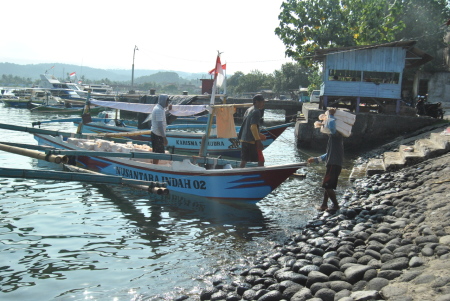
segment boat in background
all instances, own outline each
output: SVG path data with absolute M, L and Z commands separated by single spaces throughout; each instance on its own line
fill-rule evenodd
M 57 78 L 52 75 L 46 74 L 40 74 L 40 80 L 39 88 L 50 91 L 52 95 L 58 97 L 62 99 L 79 100 L 84 100 L 87 98 L 79 95 L 84 92 L 77 84 L 73 83 L 64 83 L 60 82 Z
M 0 97 L 4 104 L 9 107 L 22 108 L 32 108 L 33 106 L 40 105 L 44 104 L 49 99 L 53 99 L 53 98 L 48 91 L 38 88 L 16 88 L 7 93 L 0 96 Z
M 94 98 L 100 99 L 104 99 L 104 96 L 109 96 L 106 98 L 110 98 L 114 97 L 113 94 L 114 92 L 112 87 L 108 85 L 104 84 L 82 84 L 83 91 L 88 91 L 89 89 Z
M 84 85 L 80 86 L 75 83 L 71 82 L 62 82 L 52 75 L 46 74 L 40 74 L 40 78 L 41 80 L 39 86 L 44 89 L 47 89 L 51 91 L 52 95 L 59 97 L 63 99 L 74 100 L 84 100 L 87 98 L 88 90 L 90 90 L 90 97 L 101 100 L 113 100 L 114 98 L 113 92 L 111 87 L 107 85 L 101 84 L 103 85 L 90 84 L 92 85 Z
M 32 96 L 26 107 L 32 112 L 50 113 L 73 114 L 82 114 L 85 106 L 86 101 L 73 101 L 74 103 L 73 105 L 70 100 L 63 99 L 59 97 L 53 95 L 50 90 L 44 90 L 44 97 Z M 93 106 L 90 110 L 94 115 L 102 111 L 106 110 L 106 108 L 99 106 Z
M 166 135 L 168 142 L 167 147 L 174 153 L 191 153 L 198 154 L 201 146 L 203 137 L 206 129 L 206 125 L 185 124 L 185 125 L 179 124 L 168 125 Z M 84 123 L 82 127 L 82 133 L 86 134 L 93 133 L 97 134 L 108 133 L 118 134 L 115 137 L 135 140 L 140 141 L 150 141 L 150 135 L 144 134 L 130 135 L 134 132 L 139 133 L 136 127 L 128 126 L 124 123 L 120 121 L 107 119 L 108 120 Z M 241 154 L 241 143 L 237 137 L 229 138 L 219 138 L 213 131 L 210 135 L 207 147 L 209 156 L 218 156 L 220 155 L 230 157 L 239 158 Z M 262 141 L 264 148 L 266 148 L 272 143 L 289 127 L 293 126 L 295 123 L 288 123 L 260 129 L 260 134 L 265 136 L 266 139 Z M 73 123 L 78 126 L 82 119 Z M 240 127 L 236 127 L 237 133 Z M 198 132 L 193 132 L 193 130 L 198 130 Z M 122 137 L 120 133 L 124 134 Z
M 10 95 L 9 94 L 5 95 L 0 95 L 0 100 L 4 105 L 6 107 L 23 108 L 27 108 L 28 102 L 29 104 L 29 99 L 20 98 L 20 97 L 14 95 Z

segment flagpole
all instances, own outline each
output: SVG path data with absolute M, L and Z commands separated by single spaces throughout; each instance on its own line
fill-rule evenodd
M 223 100 L 223 104 L 226 104 L 227 102 L 227 81 L 226 72 L 226 68 L 222 70 L 224 70 L 224 82 L 223 87 L 224 85 L 224 90 L 223 94 L 224 94 Z
M 201 146 L 199 152 L 199 156 L 201 156 L 205 157 L 207 152 L 207 147 L 209 142 L 209 138 L 212 126 L 214 110 L 214 106 L 216 91 L 218 73 L 217 70 L 217 65 L 220 64 L 220 53 L 218 50 L 218 53 L 216 61 L 214 78 L 211 96 L 210 103 L 209 113 L 208 115 L 207 128 L 205 133 L 202 138 Z

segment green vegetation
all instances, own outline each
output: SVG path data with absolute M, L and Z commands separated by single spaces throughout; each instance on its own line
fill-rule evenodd
M 30 78 L 25 78 L 17 76 L 3 74 L 1 77 L 0 82 L 0 86 L 10 86 L 17 87 L 21 86 L 26 87 L 30 87 L 38 83 L 36 82 L 38 81 L 34 81 Z
M 447 31 L 446 23 L 450 16 L 448 0 L 286 0 L 282 5 L 282 10 L 279 16 L 280 22 L 274 33 L 282 40 L 286 47 L 286 55 L 306 66 L 315 65 L 312 59 L 315 50 L 336 47 L 344 47 L 362 45 L 379 44 L 403 39 L 408 40 L 418 40 L 417 46 L 421 49 L 435 57 L 434 61 L 426 67 L 430 70 L 443 70 L 442 56 L 437 54 L 449 46 L 443 42 Z

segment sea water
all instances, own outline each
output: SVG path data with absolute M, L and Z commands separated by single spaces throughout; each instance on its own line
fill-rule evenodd
M 12 178 L 0 178 L 0 287 L 2 300 L 169 300 L 181 295 L 198 296 L 201 290 L 217 280 L 230 280 L 259 254 L 286 240 L 292 233 L 299 230 L 316 212 L 314 207 L 320 204 L 323 192 L 319 185 L 326 167 L 317 165 L 298 170 L 307 177 L 289 179 L 267 197 L 254 204 L 205 201 L 178 195 L 159 197 L 125 187 L 96 185 L 86 183 Z M 310 156 L 321 154 L 297 149 L 294 136 L 294 128 L 290 127 L 265 151 L 266 165 L 303 162 Z M 0 123 L 31 127 L 32 122 L 61 118 L 75 117 L 74 115 L 36 114 L 24 109 L 6 108 L 0 105 Z M 0 151 L 0 168 L 44 170 L 62 170 L 59 165 Z M 0 129 L 0 142 L 36 144 L 32 134 Z M 56 122 L 41 125 L 45 129 L 76 132 L 74 124 Z M 266 123 L 285 123 L 282 112 L 267 111 L 265 115 Z M 351 166 L 346 166 L 343 171 L 338 196 L 343 192 Z

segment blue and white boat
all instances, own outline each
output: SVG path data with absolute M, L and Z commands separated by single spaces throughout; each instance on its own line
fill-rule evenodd
M 180 124 L 178 125 L 168 125 L 166 134 L 168 142 L 167 148 L 174 153 L 188 153 L 199 154 L 204 134 L 206 129 L 206 125 Z M 142 131 L 138 131 L 136 127 L 130 126 L 120 123 L 119 125 L 113 120 L 109 120 L 92 122 L 83 124 L 82 129 L 82 133 L 87 134 L 91 133 L 100 134 L 105 133 L 116 134 L 115 137 L 141 141 L 150 141 L 150 135 Z M 218 156 L 220 155 L 230 157 L 239 158 L 241 153 L 241 143 L 237 137 L 229 138 L 221 138 L 212 132 L 209 137 L 207 148 L 207 153 L 211 156 Z M 260 133 L 266 137 L 262 142 L 265 149 L 272 143 L 289 127 L 293 126 L 293 123 L 287 123 L 261 129 Z M 74 124 L 78 125 L 81 120 L 75 121 Z M 137 135 L 130 135 L 135 131 Z M 236 131 L 239 132 L 239 127 L 236 127 Z M 200 132 L 193 132 L 193 129 Z M 120 135 L 122 132 L 123 136 Z
M 59 149 L 77 151 L 82 152 L 76 158 L 77 165 L 100 173 L 119 176 L 127 178 L 145 181 L 167 182 L 167 188 L 171 191 L 208 198 L 251 201 L 259 201 L 275 189 L 290 176 L 307 163 L 297 163 L 271 166 L 238 168 L 232 168 L 240 162 L 227 160 L 211 159 L 215 164 L 198 164 L 199 156 L 185 156 L 166 154 L 156 154 L 141 148 L 136 151 L 140 154 L 146 153 L 149 159 L 144 159 L 125 157 L 135 145 L 127 144 L 118 144 L 103 140 L 92 140 L 72 138 L 64 140 L 62 136 L 55 136 L 37 134 L 33 135 L 40 145 L 52 146 Z M 124 153 L 123 157 L 109 157 L 104 153 L 109 151 L 116 153 Z M 151 158 L 158 158 L 159 164 L 154 164 Z

